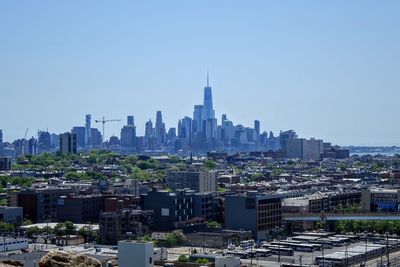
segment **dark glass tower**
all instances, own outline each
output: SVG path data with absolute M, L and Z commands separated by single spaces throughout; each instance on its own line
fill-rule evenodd
M 204 89 L 204 94 L 203 113 L 203 121 L 205 121 L 209 119 L 215 119 L 215 112 L 213 108 L 212 92 L 212 88 L 209 85 L 209 75 L 207 72 L 207 85 Z

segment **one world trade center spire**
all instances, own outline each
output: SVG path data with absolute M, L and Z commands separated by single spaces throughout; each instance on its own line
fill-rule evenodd
M 212 89 L 209 84 L 209 74 L 207 71 L 207 85 L 204 89 L 204 94 L 203 113 L 203 120 L 211 119 L 215 119 L 215 112 L 213 108 L 212 91 Z

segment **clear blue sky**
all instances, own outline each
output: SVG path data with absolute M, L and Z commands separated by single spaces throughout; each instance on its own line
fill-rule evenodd
M 26 127 L 31 137 L 39 129 L 48 129 L 52 132 L 64 132 L 76 125 L 83 125 L 85 113 L 91 113 L 95 117 L 122 118 L 123 122 L 107 124 L 107 136 L 113 133 L 117 135 L 128 114 L 134 115 L 139 134 L 143 133 L 145 121 L 150 118 L 155 119 L 156 110 L 162 110 L 167 127 L 176 126 L 178 119 L 186 115 L 192 116 L 193 105 L 202 102 L 202 94 L 208 68 L 214 96 L 214 105 L 219 118 L 225 112 L 233 122 L 251 126 L 255 118 L 261 120 L 263 130 L 272 131 L 295 129 L 300 136 L 321 138 L 343 145 L 385 145 L 400 144 L 399 102 L 400 94 L 400 1 L 265 1 L 74 1 L 0 1 L 0 129 L 4 130 L 5 140 L 23 137 Z

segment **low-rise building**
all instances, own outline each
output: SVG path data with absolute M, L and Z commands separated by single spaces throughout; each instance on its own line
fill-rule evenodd
M 114 212 L 106 212 L 100 213 L 100 240 L 102 244 L 116 244 L 120 240 L 132 238 L 143 235 L 148 234 L 153 227 L 154 223 L 153 218 L 155 212 L 148 210 L 140 210 L 125 209 Z
M 91 223 L 95 223 L 99 221 L 99 216 L 100 212 L 104 210 L 104 201 L 105 197 L 101 195 L 72 195 L 62 196 L 58 199 L 57 206 L 57 215 L 58 221 L 70 221 L 74 223 L 85 223 L 89 222 Z
M 400 212 L 400 189 L 382 188 L 372 188 L 370 189 L 362 189 L 361 204 L 363 211 L 368 212 L 380 212 L 378 211 L 387 212 Z
M 218 186 L 216 172 L 202 170 L 197 172 L 189 171 L 175 171 L 167 173 L 166 182 L 167 186 L 174 191 L 184 189 L 190 189 L 196 192 L 217 192 Z
M 257 240 L 263 240 L 267 239 L 267 236 L 277 229 L 281 227 L 281 196 L 269 194 L 261 195 L 254 191 L 250 191 L 243 195 L 228 195 L 225 199 L 225 225 L 226 229 L 239 230 L 248 230 L 252 232 L 253 237 Z
M 67 235 L 65 236 L 57 236 L 55 239 L 55 241 L 56 245 L 61 246 L 74 246 L 78 245 L 83 244 L 85 243 L 85 239 L 81 236 L 77 235 Z
M 195 192 L 188 190 L 178 190 L 175 192 L 159 191 L 153 190 L 142 196 L 143 204 L 143 209 L 148 210 L 154 210 L 154 230 L 159 231 L 171 231 L 188 222 L 194 218 L 194 200 Z
M 29 246 L 28 239 L 22 238 L 1 238 L 0 241 L 0 252 L 6 252 L 19 250 L 24 249 L 28 249 L 28 244 Z
M 7 222 L 5 223 L 10 223 L 16 225 L 21 225 L 23 220 L 23 209 L 20 207 L 13 207 L 1 206 L 0 209 L 0 221 Z
M 33 222 L 43 222 L 48 220 L 53 221 L 57 221 L 57 215 L 58 201 L 61 196 L 67 195 L 76 191 L 70 188 L 64 188 L 48 186 L 48 187 L 29 189 L 18 192 L 11 192 L 7 193 L 7 206 L 17 206 L 23 208 L 23 218 L 29 219 Z

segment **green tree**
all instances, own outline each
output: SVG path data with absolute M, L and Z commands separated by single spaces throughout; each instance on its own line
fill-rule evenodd
M 205 160 L 203 164 L 204 167 L 208 169 L 215 169 L 217 167 L 216 163 L 212 160 Z
M 42 231 L 36 226 L 32 227 L 31 227 L 27 229 L 27 233 L 26 231 L 28 237 L 31 238 L 36 235 L 40 234 Z
M 2 221 L 0 221 L 0 232 L 5 233 L 10 233 L 15 231 L 15 226 L 12 224 L 7 223 Z
M 136 166 L 134 167 L 133 167 L 131 175 L 130 173 L 130 178 L 138 180 L 145 181 L 149 179 L 149 174 L 145 171 L 141 169 Z
M 195 263 L 200 264 L 208 264 L 209 262 L 209 260 L 207 259 L 197 259 L 195 262 Z
M 87 242 L 92 242 L 97 240 L 98 239 L 98 235 L 96 230 L 95 232 L 90 226 L 85 226 L 81 228 L 80 228 L 78 232 L 78 234 L 84 237 L 86 243 Z
M 185 255 L 180 255 L 178 259 L 179 262 L 189 262 L 189 258 Z
M 178 240 L 176 235 L 172 233 L 168 233 L 166 239 L 165 243 L 166 241 L 166 246 L 169 247 L 173 247 L 178 245 Z
M 65 221 L 65 234 L 67 235 L 71 235 L 76 233 L 76 229 L 77 229 L 75 225 L 70 221 Z
M 221 224 L 216 221 L 211 221 L 207 223 L 207 227 L 212 228 L 221 228 L 222 226 Z

